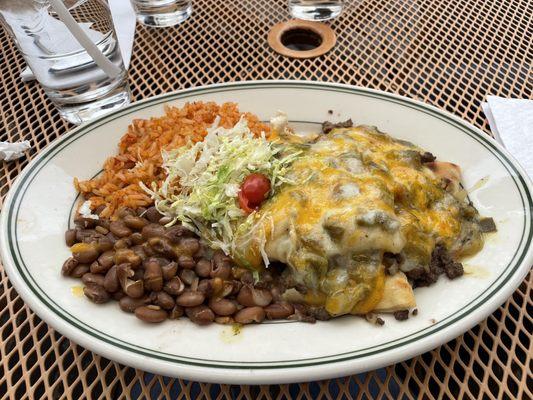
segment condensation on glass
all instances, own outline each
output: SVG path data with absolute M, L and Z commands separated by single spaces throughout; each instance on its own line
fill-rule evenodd
M 62 117 L 74 124 L 80 124 L 129 103 L 130 97 L 127 76 L 109 9 L 106 2 L 102 0 L 64 0 L 63 4 L 83 32 L 104 56 L 114 72 L 105 71 L 99 66 L 75 37 L 47 0 L 1 0 L 0 5 L 0 19 L 16 43 L 26 62 L 28 69 L 22 72 L 26 79 L 35 78 L 42 86 L 50 100 L 54 103 Z

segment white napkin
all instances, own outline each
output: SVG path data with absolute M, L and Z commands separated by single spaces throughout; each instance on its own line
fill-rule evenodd
M 519 99 L 508 99 L 495 96 L 487 96 L 487 103 L 482 103 L 482 107 L 488 120 L 492 132 L 497 140 L 505 146 L 509 151 L 520 163 L 529 175 L 533 178 L 533 100 Z
M 133 44 L 135 31 L 136 17 L 130 1 L 120 0 L 109 0 L 109 5 L 122 56 L 123 61 L 126 69 L 128 69 L 131 58 Z M 21 73 L 21 79 L 26 82 L 36 79 L 30 67 L 26 67 Z M 85 31 L 92 37 L 100 33 L 90 29 L 91 24 L 85 23 L 80 24 Z
M 13 143 L 5 142 L 0 142 L 0 160 L 11 161 L 19 158 L 24 156 L 24 151 L 28 150 L 31 146 L 29 141 L 24 141 L 20 142 Z

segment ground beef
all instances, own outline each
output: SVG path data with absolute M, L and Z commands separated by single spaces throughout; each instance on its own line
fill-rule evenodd
M 383 264 L 385 267 L 385 271 L 388 275 L 392 275 L 396 274 L 399 270 L 399 266 L 403 263 L 403 256 L 400 254 L 394 254 L 389 252 L 385 252 L 383 256 Z
M 323 122 L 322 125 L 322 131 L 325 135 L 331 131 L 336 128 L 349 128 L 353 126 L 353 123 L 351 119 L 341 122 L 337 123 L 333 123 L 328 121 Z
M 409 310 L 402 310 L 398 311 L 395 311 L 393 314 L 395 319 L 399 321 L 407 320 L 409 317 Z
M 315 316 L 309 314 L 309 307 L 303 304 L 300 304 L 296 303 L 292 305 L 294 306 L 295 311 L 293 315 L 290 316 L 286 319 L 293 320 L 303 322 L 313 323 L 317 322 Z
M 410 270 L 405 273 L 408 278 L 412 283 L 413 288 L 429 286 L 437 281 L 440 274 L 443 272 L 440 268 L 431 265 L 428 271 L 422 266 L 417 267 Z
M 428 152 L 425 152 L 420 154 L 420 159 L 421 163 L 427 163 L 432 162 L 436 160 L 436 158 L 432 153 Z
M 412 310 L 412 315 L 414 316 L 418 315 L 418 308 L 417 310 L 416 308 Z
M 315 320 L 326 321 L 332 318 L 331 317 L 329 313 L 322 307 L 310 307 L 307 311 L 308 315 L 312 316 L 313 317 L 317 319 Z
M 445 265 L 444 269 L 446 276 L 450 279 L 454 279 L 463 275 L 464 273 L 464 269 L 462 264 L 457 262 L 452 262 L 452 263 Z
M 382 318 L 378 317 L 376 319 L 376 325 L 382 326 L 386 323 L 385 322 Z
M 442 245 L 437 245 L 433 251 L 429 268 L 428 270 L 422 266 L 418 267 L 406 272 L 406 276 L 411 280 L 414 288 L 419 287 L 428 286 L 436 282 L 441 274 L 445 274 L 450 279 L 454 279 L 464 274 L 464 270 L 462 264 L 453 260 L 450 256 L 446 248 Z

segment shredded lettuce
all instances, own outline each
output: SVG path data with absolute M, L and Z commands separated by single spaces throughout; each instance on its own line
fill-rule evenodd
M 255 225 L 253 215 L 247 216 L 240 207 L 237 200 L 241 185 L 246 176 L 252 173 L 262 173 L 270 179 L 271 189 L 269 196 L 274 195 L 281 185 L 292 183 L 287 176 L 289 167 L 302 151 L 292 150 L 279 142 L 267 140 L 264 134 L 259 137 L 254 136 L 248 126 L 246 119 L 242 118 L 234 127 L 228 129 L 218 126 L 218 118 L 214 123 L 203 141 L 188 145 L 162 154 L 163 164 L 167 176 L 160 188 L 154 182 L 151 188 L 143 187 L 154 198 L 157 209 L 163 214 L 173 218 L 171 224 L 178 221 L 202 237 L 212 248 L 219 248 L 229 254 L 233 246 L 234 233 L 238 226 L 249 218 L 248 224 Z

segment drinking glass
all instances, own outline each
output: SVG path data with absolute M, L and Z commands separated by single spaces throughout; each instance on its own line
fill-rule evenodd
M 63 0 L 63 14 L 57 10 L 57 2 L 61 5 L 61 1 L 55 0 L 56 8 L 51 7 L 49 0 L 0 0 L 0 20 L 11 35 L 36 79 L 40 83 L 48 97 L 55 105 L 63 118 L 74 124 L 80 124 L 129 103 L 130 93 L 125 69 L 109 9 L 106 2 L 102 0 Z M 82 46 L 71 30 L 72 26 L 84 32 L 88 45 Z M 93 48 L 92 54 L 99 51 L 100 57 L 95 58 L 86 51 L 89 46 Z M 65 23 L 65 13 L 73 18 Z
M 335 18 L 335 17 L 339 16 L 343 9 L 344 0 L 289 0 L 289 13 L 295 18 L 313 21 L 323 21 Z
M 192 14 L 192 7 L 191 0 L 130 0 L 136 13 L 138 21 L 145 25 L 155 27 L 165 27 L 174 26 L 186 20 Z

